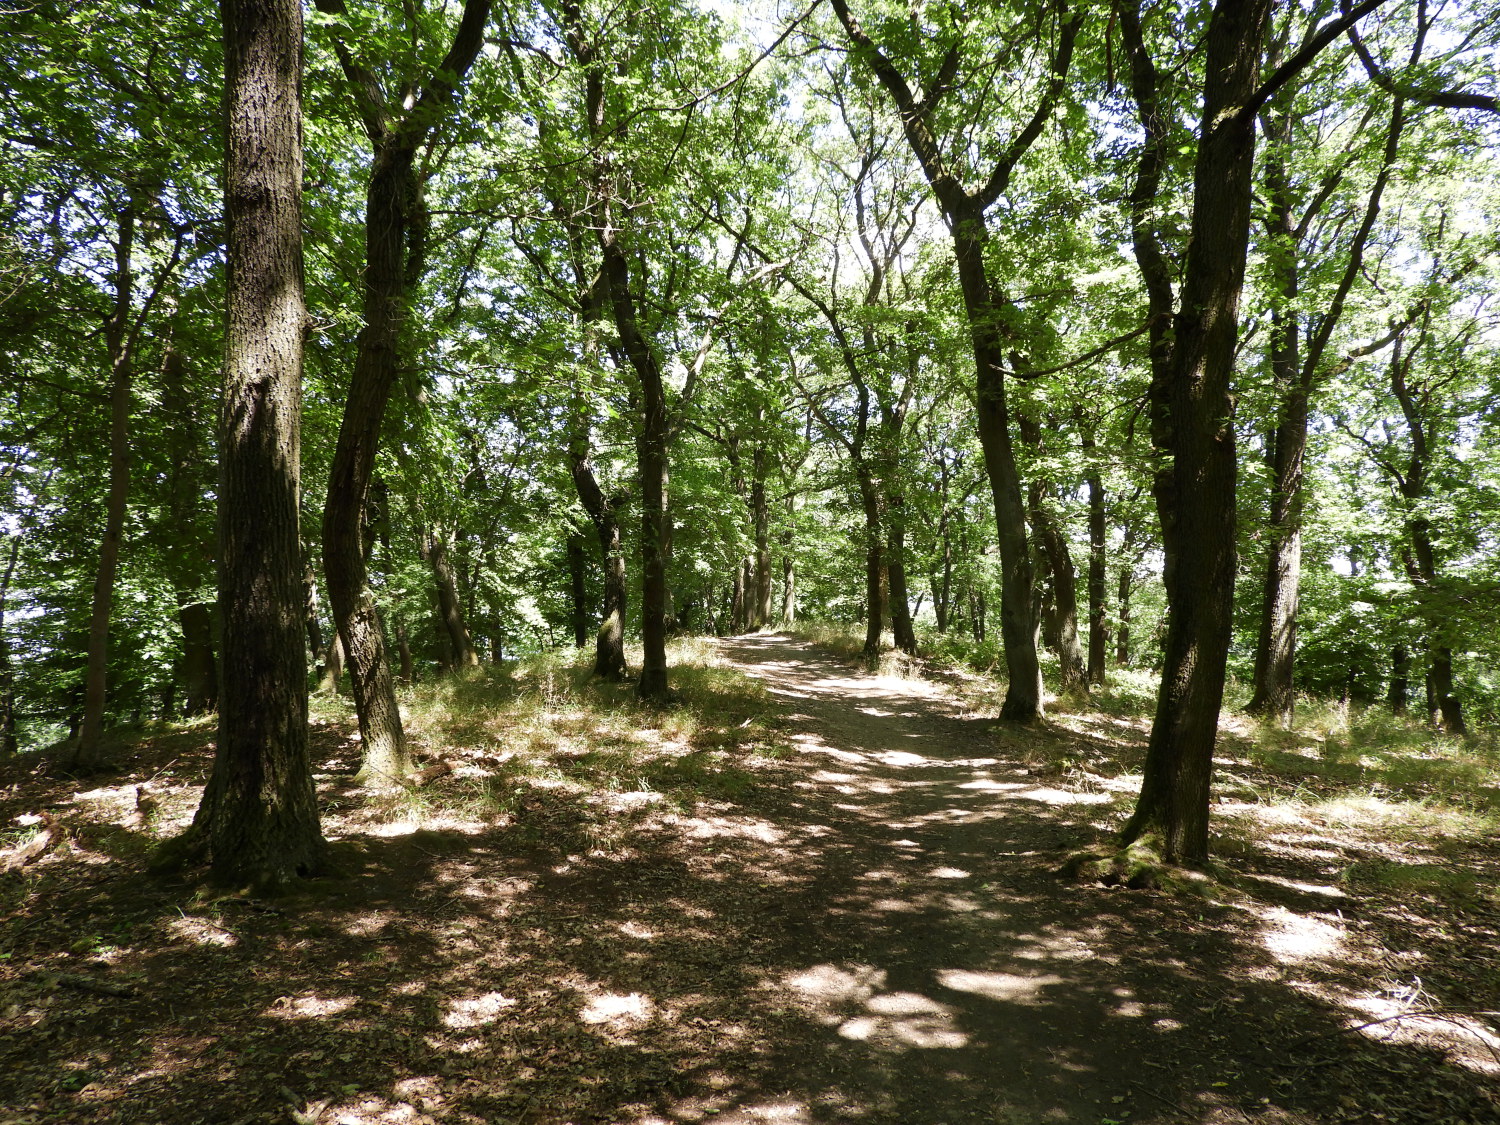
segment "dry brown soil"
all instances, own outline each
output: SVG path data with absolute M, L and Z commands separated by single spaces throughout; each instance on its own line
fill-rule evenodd
M 1102 839 L 1096 810 L 1107 797 L 1037 766 L 1036 741 L 1077 735 L 1002 728 L 932 681 L 872 677 L 786 636 L 725 641 L 722 652 L 770 688 L 790 751 L 736 797 L 642 820 L 630 836 L 600 846 L 564 808 L 547 808 L 542 831 L 456 822 L 401 833 L 346 832 L 338 852 L 349 874 L 277 903 L 211 899 L 149 880 L 111 841 L 79 831 L 68 850 L 4 878 L 8 918 L 0 932 L 0 1125 L 121 1122 L 524 1123 L 956 1125 L 960 1123 L 1131 1123 L 1500 1122 L 1496 1061 L 1473 1024 L 1435 1012 L 1421 1027 L 1405 1018 L 1354 1030 L 1403 979 L 1418 928 L 1384 907 L 1343 895 L 1313 859 L 1245 859 L 1266 890 L 1239 904 L 1071 884 L 1055 874 L 1069 852 Z M 1455 923 L 1455 940 L 1492 953 L 1493 915 Z M 3 804 L 6 817 L 37 805 L 40 781 L 14 781 Z M 330 836 L 356 792 L 335 787 L 328 792 Z

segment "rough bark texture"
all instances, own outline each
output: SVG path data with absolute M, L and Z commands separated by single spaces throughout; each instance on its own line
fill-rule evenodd
M 769 460 L 764 444 L 758 441 L 752 454 L 752 473 L 750 503 L 756 551 L 755 558 L 756 597 L 754 605 L 754 628 L 762 628 L 771 624 L 773 591 L 772 586 L 769 512 L 766 491 L 766 482 Z
M 1146 135 L 1131 201 L 1135 251 L 1148 292 L 1152 348 L 1151 421 L 1158 462 L 1152 486 L 1163 531 L 1168 618 L 1163 670 L 1139 802 L 1122 835 L 1125 842 L 1156 836 L 1167 862 L 1203 863 L 1208 855 L 1209 788 L 1230 636 L 1236 557 L 1236 454 L 1230 391 L 1249 228 L 1255 134 L 1253 114 L 1246 113 L 1255 91 L 1271 0 L 1221 0 L 1207 28 L 1202 116 L 1194 172 L 1193 208 L 1180 303 L 1172 316 L 1170 280 L 1151 216 L 1167 129 L 1156 101 L 1156 75 L 1140 35 L 1139 10 L 1121 5 L 1122 28 L 1131 58 L 1132 86 Z
M 362 69 L 337 35 L 335 45 L 373 147 L 366 197 L 362 329 L 358 339 L 354 370 L 332 465 L 323 523 L 323 551 L 329 598 L 349 666 L 365 759 L 358 779 L 369 784 L 401 781 L 413 768 L 398 708 L 382 627 L 368 582 L 361 527 L 370 491 L 382 422 L 400 368 L 403 325 L 426 230 L 415 163 L 435 123 L 441 118 L 482 46 L 490 0 L 467 0 L 450 50 L 407 106 L 388 106 L 373 75 Z M 316 0 L 320 11 L 341 17 L 343 0 Z
M 1410 659 L 1408 649 L 1403 645 L 1397 645 L 1391 649 L 1391 677 L 1387 694 L 1387 703 L 1394 715 L 1401 716 L 1407 715 L 1409 693 Z
M 305 325 L 301 238 L 301 10 L 295 0 L 226 0 L 223 8 L 226 55 L 227 147 L 228 333 L 220 427 L 219 522 L 219 598 L 224 633 L 217 756 L 190 834 L 207 846 L 215 879 L 234 885 L 272 886 L 320 870 L 325 856 L 307 747 L 307 705 L 301 548 L 299 534 L 301 368 Z
M 905 560 L 906 556 L 905 541 L 904 497 L 897 493 L 891 493 L 887 503 L 888 529 L 887 556 L 888 596 L 894 643 L 896 648 L 915 656 L 917 646 L 911 610 Z
M 105 530 L 101 541 L 90 613 L 82 721 L 72 757 L 73 768 L 88 770 L 103 766 L 102 733 L 106 706 L 108 646 L 115 585 L 130 483 L 129 429 L 134 361 L 129 329 L 133 301 L 134 275 L 131 262 L 137 219 L 132 205 L 119 213 L 116 241 L 115 304 L 103 327 L 111 369 L 109 389 L 110 416 L 109 459 Z

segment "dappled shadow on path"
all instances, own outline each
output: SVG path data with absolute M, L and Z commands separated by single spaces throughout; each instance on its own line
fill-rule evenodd
M 1344 1031 L 1349 1013 L 1306 984 L 1339 944 L 1315 891 L 1285 885 L 1288 922 L 1280 945 L 1229 907 L 1059 883 L 1053 873 L 1067 850 L 1097 840 L 1095 796 L 1036 775 L 1012 749 L 1032 734 L 993 730 L 930 683 L 863 676 L 788 638 L 760 636 L 726 642 L 724 654 L 764 681 L 781 709 L 790 755 L 747 796 L 663 818 L 621 845 L 602 849 L 562 827 L 548 838 L 465 824 L 362 836 L 339 845 L 348 876 L 280 905 L 234 902 L 196 909 L 134 875 L 87 869 L 65 893 L 90 901 L 102 927 L 126 922 L 175 934 L 170 951 L 95 955 L 93 968 L 133 982 L 132 997 L 49 991 L 53 1003 L 6 1041 L 0 1067 L 20 1060 L 53 1073 L 0 1079 L 0 1097 L 35 1121 L 118 1122 L 574 1122 L 900 1125 L 1149 1122 L 1495 1121 L 1494 1076 L 1455 1066 L 1433 1047 L 1366 1040 Z

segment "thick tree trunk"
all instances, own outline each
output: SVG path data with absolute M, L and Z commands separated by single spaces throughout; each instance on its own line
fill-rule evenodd
M 325 855 L 307 746 L 307 700 L 299 507 L 301 372 L 305 325 L 301 240 L 301 10 L 293 0 L 225 0 L 227 156 L 228 324 L 224 391 L 220 418 L 219 527 L 219 594 L 223 631 L 223 678 L 216 758 L 189 835 L 208 848 L 214 878 L 233 885 L 274 886 L 321 870 Z
M 1278 396 L 1276 424 L 1268 439 L 1271 479 L 1271 494 L 1267 528 L 1268 548 L 1253 676 L 1254 691 L 1248 710 L 1283 726 L 1292 722 L 1295 699 L 1294 674 L 1301 553 L 1302 467 L 1307 438 L 1309 382 L 1301 362 L 1299 317 L 1296 306 L 1300 281 L 1296 227 L 1285 166 L 1285 146 L 1290 144 L 1291 115 L 1284 116 L 1267 172 L 1273 237 L 1280 239 L 1280 252 L 1272 256 L 1278 304 L 1273 308 L 1270 359 L 1272 377 Z
M 363 762 L 357 781 L 385 785 L 402 781 L 413 768 L 398 708 L 382 626 L 368 581 L 362 528 L 384 414 L 399 370 L 401 326 L 406 313 L 406 238 L 415 190 L 413 149 L 388 143 L 376 146 L 366 195 L 366 267 L 364 275 L 364 326 L 359 337 L 354 371 L 332 464 L 322 531 L 324 562 L 329 598 L 347 662 L 363 748 Z
M 304 619 L 309 652 L 314 668 L 321 666 L 325 659 L 324 641 L 320 615 L 316 568 L 312 559 L 304 554 L 303 588 L 304 592 Z
M 383 632 L 369 584 L 361 538 L 361 524 L 370 493 L 381 427 L 401 361 L 401 339 L 410 291 L 420 279 L 425 259 L 426 216 L 415 164 L 432 128 L 442 117 L 483 44 L 491 0 L 466 0 L 452 45 L 421 91 L 400 107 L 371 103 L 376 82 L 361 71 L 341 42 L 341 61 L 355 93 L 373 148 L 366 197 L 362 329 L 358 340 L 354 370 L 332 465 L 323 522 L 324 563 L 330 601 L 349 667 L 365 757 L 357 781 L 387 785 L 404 780 L 412 766 L 395 694 Z M 342 15 L 341 0 L 316 0 L 321 11 Z
M 1149 398 L 1158 463 L 1153 488 L 1163 532 L 1168 621 L 1162 678 L 1138 804 L 1122 835 L 1125 842 L 1156 836 L 1166 861 L 1200 865 L 1207 860 L 1210 779 L 1230 639 L 1236 558 L 1236 457 L 1231 380 L 1248 241 L 1255 123 L 1244 111 L 1255 91 L 1271 0 L 1225 1 L 1214 9 L 1206 35 L 1203 109 L 1195 167 L 1192 219 L 1179 310 L 1168 325 L 1163 319 L 1162 290 L 1171 286 L 1144 211 L 1155 197 L 1142 198 L 1140 180 L 1132 197 L 1136 222 L 1136 252 L 1151 296 L 1153 372 Z M 1155 90 L 1145 88 L 1143 68 L 1151 65 L 1140 45 L 1138 11 L 1127 31 L 1137 101 L 1144 121 L 1156 113 Z M 1142 174 L 1160 140 L 1160 121 L 1148 121 Z
M 104 765 L 101 741 L 107 698 L 107 660 L 114 591 L 130 485 L 129 433 L 134 359 L 129 329 L 135 279 L 131 262 L 135 236 L 136 217 L 132 204 L 119 213 L 116 243 L 115 305 L 103 328 L 111 367 L 109 402 L 110 406 L 109 466 L 105 528 L 101 543 L 91 606 L 82 720 L 72 758 L 72 768 L 91 770 Z
M 1077 613 L 1076 572 L 1065 537 L 1047 505 L 1052 493 L 1050 482 L 1038 473 L 1028 486 L 1028 515 L 1036 545 L 1045 557 L 1043 566 L 1047 575 L 1037 575 L 1037 579 L 1050 578 L 1051 609 L 1044 619 L 1047 643 L 1059 657 L 1060 689 L 1065 692 L 1085 688 L 1087 683 L 1083 652 L 1077 629 Z M 1023 441 L 1040 455 L 1044 450 L 1042 426 L 1025 411 L 1017 411 L 1016 422 Z
M 325 648 L 325 661 L 318 671 L 318 691 L 332 695 L 340 694 L 344 667 L 344 653 L 342 637 L 336 631 Z
M 627 500 L 622 493 L 606 499 L 596 477 L 585 438 L 581 429 L 572 440 L 571 471 L 577 494 L 596 531 L 601 549 L 603 600 L 601 622 L 597 635 L 594 675 L 612 681 L 623 681 L 628 675 L 624 646 L 624 630 L 627 607 L 628 588 L 619 518 Z

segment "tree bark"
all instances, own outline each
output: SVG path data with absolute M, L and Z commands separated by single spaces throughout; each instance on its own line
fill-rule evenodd
M 477 668 L 480 662 L 467 625 L 455 575 L 448 560 L 446 539 L 437 529 L 428 529 L 423 536 L 421 555 L 432 570 L 440 618 L 448 635 L 455 668 Z
M 1393 714 L 1399 716 L 1405 716 L 1408 710 L 1410 663 L 1409 652 L 1405 645 L 1395 645 L 1391 651 L 1391 677 L 1387 697 L 1387 702 Z
M 1082 446 L 1086 461 L 1085 480 L 1088 496 L 1089 563 L 1088 568 L 1089 636 L 1087 662 L 1087 681 L 1091 686 L 1103 687 L 1105 683 L 1108 643 L 1108 629 L 1106 599 L 1107 577 L 1106 500 L 1097 454 L 1097 448 L 1093 432 L 1086 421 L 1080 418 L 1082 429 Z
M 189 836 L 208 849 L 214 879 L 235 885 L 272 886 L 319 871 L 326 860 L 308 752 L 301 543 L 299 533 L 301 371 L 305 325 L 301 238 L 301 9 L 293 0 L 225 0 L 223 7 L 226 59 L 228 324 L 224 389 L 220 419 L 219 528 L 219 598 L 224 632 L 217 755 Z
M 1148 393 L 1157 466 L 1152 484 L 1163 533 L 1168 621 L 1162 678 L 1138 803 L 1122 835 L 1124 843 L 1155 836 L 1166 862 L 1200 864 L 1207 860 L 1210 781 L 1231 631 L 1236 554 L 1236 454 L 1230 391 L 1249 232 L 1255 135 L 1253 115 L 1246 114 L 1255 93 L 1271 0 L 1221 0 L 1210 17 L 1206 37 L 1203 107 L 1195 165 L 1191 226 L 1178 312 L 1171 314 L 1171 281 L 1152 222 L 1166 126 L 1156 99 L 1156 75 L 1140 34 L 1139 9 L 1121 4 L 1119 10 L 1132 70 L 1132 87 L 1146 135 L 1131 201 L 1135 252 L 1148 291 L 1153 380 Z
M 746 560 L 742 559 L 735 565 L 731 585 L 730 626 L 732 635 L 740 635 L 746 632 L 748 627 L 748 597 L 747 585 L 749 568 Z
M 5 620 L 6 604 L 21 545 L 21 532 L 17 529 L 11 533 L 11 541 L 4 574 L 0 581 L 0 758 L 17 754 L 19 746 L 18 738 L 14 672 Z
M 755 560 L 756 593 L 754 626 L 758 629 L 768 626 L 771 621 L 773 597 L 769 535 L 770 520 L 766 492 L 766 481 L 769 458 L 763 441 L 757 440 L 752 455 L 752 475 L 750 497 L 755 544 Z
M 603 570 L 603 602 L 601 623 L 597 634 L 594 675 L 612 681 L 622 681 L 629 677 L 624 647 L 624 627 L 627 608 L 628 588 L 619 518 L 628 498 L 622 493 L 606 499 L 596 477 L 586 444 L 575 439 L 571 467 L 575 488 L 598 536 Z
M 1045 565 L 1050 581 L 1052 606 L 1048 642 L 1059 657 L 1060 689 L 1066 692 L 1086 687 L 1087 681 L 1083 653 L 1077 630 L 1076 572 L 1065 537 L 1047 506 L 1052 491 L 1050 483 L 1038 472 L 1028 486 L 1028 513 L 1035 540 L 1045 557 Z M 1044 445 L 1041 425 L 1025 411 L 1018 411 L 1016 421 L 1023 441 L 1041 454 Z
M 130 484 L 129 430 L 134 368 L 134 350 L 129 329 L 134 291 L 134 274 L 131 261 L 136 233 L 136 216 L 133 202 L 117 215 L 116 257 L 114 278 L 115 300 L 110 316 L 105 320 L 104 333 L 111 370 L 109 398 L 110 408 L 109 464 L 105 529 L 101 542 L 91 606 L 82 720 L 72 757 L 72 768 L 84 770 L 98 769 L 105 763 L 101 741 L 107 698 L 107 663 L 113 600 Z
M 491 0 L 466 0 L 452 46 L 419 93 L 397 112 L 373 94 L 379 83 L 355 64 L 340 38 L 335 43 L 373 147 L 366 197 L 362 327 L 358 340 L 354 370 L 332 465 L 323 522 L 323 551 L 329 598 L 348 664 L 365 757 L 357 781 L 384 785 L 403 780 L 412 766 L 398 707 L 383 632 L 366 571 L 361 525 L 370 492 L 382 422 L 401 364 L 401 336 L 410 293 L 418 278 L 425 226 L 415 162 L 433 126 L 441 118 L 483 44 Z M 342 16 L 342 0 L 315 0 L 320 12 Z
M 905 559 L 904 497 L 897 492 L 888 496 L 887 506 L 888 528 L 887 556 L 886 563 L 891 620 L 895 647 L 911 655 L 916 655 L 917 646 L 910 605 Z

